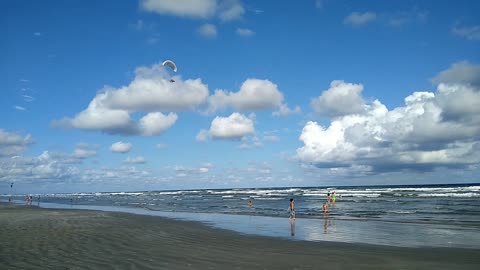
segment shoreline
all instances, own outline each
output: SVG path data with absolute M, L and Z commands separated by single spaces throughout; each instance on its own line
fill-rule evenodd
M 326 219 L 298 218 L 294 224 L 284 217 L 275 217 L 252 215 L 245 215 L 222 213 L 212 213 L 171 211 L 157 211 L 141 207 L 136 207 L 89 205 L 75 204 L 42 203 L 37 204 L 40 208 L 53 209 L 73 209 L 128 213 L 138 215 L 155 216 L 177 220 L 195 221 L 209 227 L 228 230 L 239 234 L 264 236 L 292 240 L 302 240 L 316 242 L 352 243 L 385 246 L 420 248 L 442 247 L 457 248 L 480 249 L 480 235 L 475 227 L 466 227 L 460 230 L 445 224 L 406 223 L 392 222 L 380 220 L 358 220 L 338 219 L 333 217 Z
M 0 238 L 2 242 L 0 252 L 0 262 L 8 269 L 42 269 L 46 268 L 91 269 L 109 268 L 170 269 L 248 269 L 329 269 L 333 267 L 337 269 L 404 269 L 408 268 L 423 269 L 477 269 L 480 264 L 480 249 L 446 248 L 408 248 L 332 242 L 313 242 L 298 240 L 289 240 L 263 236 L 246 235 L 212 227 L 193 221 L 176 220 L 163 217 L 138 215 L 126 213 L 71 209 L 51 209 L 28 206 L 9 205 L 4 203 L 0 205 Z

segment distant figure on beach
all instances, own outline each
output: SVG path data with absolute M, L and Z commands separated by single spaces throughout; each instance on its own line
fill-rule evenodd
M 294 200 L 293 198 L 290 199 L 289 210 L 289 219 L 296 219 L 295 211 Z
M 25 197 L 25 201 L 26 205 L 30 205 L 31 203 L 31 196 L 26 195 L 28 196 Z
M 248 204 L 249 208 L 250 207 L 254 204 L 253 203 L 250 199 L 247 204 Z
M 335 204 L 336 198 L 336 194 L 334 190 L 331 196 L 332 203 Z
M 327 192 L 327 202 L 330 203 L 331 199 L 331 197 L 330 192 Z
M 323 203 L 322 207 L 325 218 L 326 217 L 328 216 L 328 207 L 327 203 Z

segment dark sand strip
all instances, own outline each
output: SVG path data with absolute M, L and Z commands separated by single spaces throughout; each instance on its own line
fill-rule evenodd
M 179 221 L 156 217 L 98 211 L 45 209 L 0 204 L 0 269 L 330 269 L 480 269 L 480 250 L 437 248 L 433 249 L 419 248 L 402 248 L 341 243 L 294 241 L 263 237 L 241 235 L 233 232 L 211 228 L 195 222 Z

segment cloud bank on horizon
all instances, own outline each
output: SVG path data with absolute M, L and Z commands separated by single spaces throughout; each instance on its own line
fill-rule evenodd
M 47 110 L 48 103 L 42 103 L 53 83 L 35 87 L 33 82 L 16 73 L 20 90 L 14 105 L 9 106 L 10 113 L 25 115 L 19 123 L 31 123 L 17 126 L 12 115 L 0 128 L 0 182 L 15 182 L 26 188 L 41 184 L 40 192 L 53 183 L 58 184 L 58 190 L 93 189 L 119 190 L 173 188 L 214 188 L 256 186 L 282 186 L 336 184 L 377 184 L 390 177 L 397 183 L 421 181 L 433 183 L 439 179 L 448 183 L 453 175 L 466 175 L 473 179 L 478 176 L 480 160 L 480 67 L 478 57 L 468 54 L 449 62 L 449 68 L 434 63 L 427 77 L 414 74 L 406 76 L 428 90 L 415 91 L 406 89 L 397 94 L 387 95 L 403 78 L 391 82 L 357 70 L 349 73 L 347 65 L 356 54 L 348 54 L 348 49 L 357 50 L 353 44 L 344 51 L 326 59 L 321 74 L 314 69 L 319 63 L 306 64 L 318 51 L 298 52 L 306 66 L 300 68 L 272 64 L 253 60 L 275 51 L 283 42 L 272 44 L 262 20 L 268 16 L 268 7 L 257 8 L 236 0 L 205 0 L 199 1 L 139 0 L 140 18 L 134 26 L 126 19 L 122 18 L 130 32 L 144 33 L 157 40 L 147 45 L 170 49 L 183 62 L 178 74 L 172 74 L 160 64 L 162 60 L 148 52 L 143 56 L 149 64 L 139 64 L 140 60 L 129 60 L 129 69 L 98 79 L 92 84 L 84 82 L 89 94 L 63 106 L 59 103 L 54 114 Z M 398 29 L 408 33 L 410 24 L 427 25 L 433 12 L 410 6 L 393 14 L 373 6 L 365 9 L 354 8 L 332 17 L 337 31 L 353 35 L 375 32 L 372 28 Z M 184 34 L 199 44 L 195 49 L 211 57 L 217 54 L 230 55 L 228 46 L 238 45 L 250 65 L 240 72 L 230 72 L 244 60 L 240 57 L 234 62 L 221 62 L 221 73 L 207 61 L 205 67 L 197 65 L 199 55 L 183 56 L 184 44 L 177 48 L 162 44 L 158 25 L 168 25 L 173 22 L 185 23 L 171 39 L 185 40 Z M 445 37 L 475 47 L 478 41 L 475 22 L 457 22 L 445 26 Z M 335 3 L 312 1 L 311 12 L 324 12 Z M 46 116 L 38 129 L 28 117 L 34 113 Z M 308 36 L 303 39 L 296 37 L 294 42 L 307 48 L 315 38 Z M 48 31 L 37 29 L 30 34 L 37 39 L 49 38 Z M 300 28 L 304 22 L 300 19 L 294 23 Z M 125 73 L 129 74 L 127 79 L 119 80 Z M 386 50 L 377 52 L 381 59 Z M 52 140 L 56 136 L 72 137 Z

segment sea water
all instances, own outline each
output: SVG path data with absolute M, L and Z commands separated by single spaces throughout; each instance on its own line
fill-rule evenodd
M 447 247 L 480 248 L 480 184 L 463 184 L 459 185 L 398 186 L 330 187 L 314 187 L 282 188 L 180 190 L 176 191 L 110 192 L 95 193 L 41 194 L 40 201 L 43 207 L 65 207 L 127 212 L 199 221 L 216 227 L 237 231 L 241 233 L 290 238 L 298 240 L 348 242 L 411 247 Z M 330 203 L 328 218 L 323 215 L 322 204 L 327 201 L 327 193 L 335 191 L 337 197 L 335 204 Z M 297 217 L 295 222 L 287 220 L 289 199 L 294 198 Z M 253 206 L 246 205 L 251 199 Z

